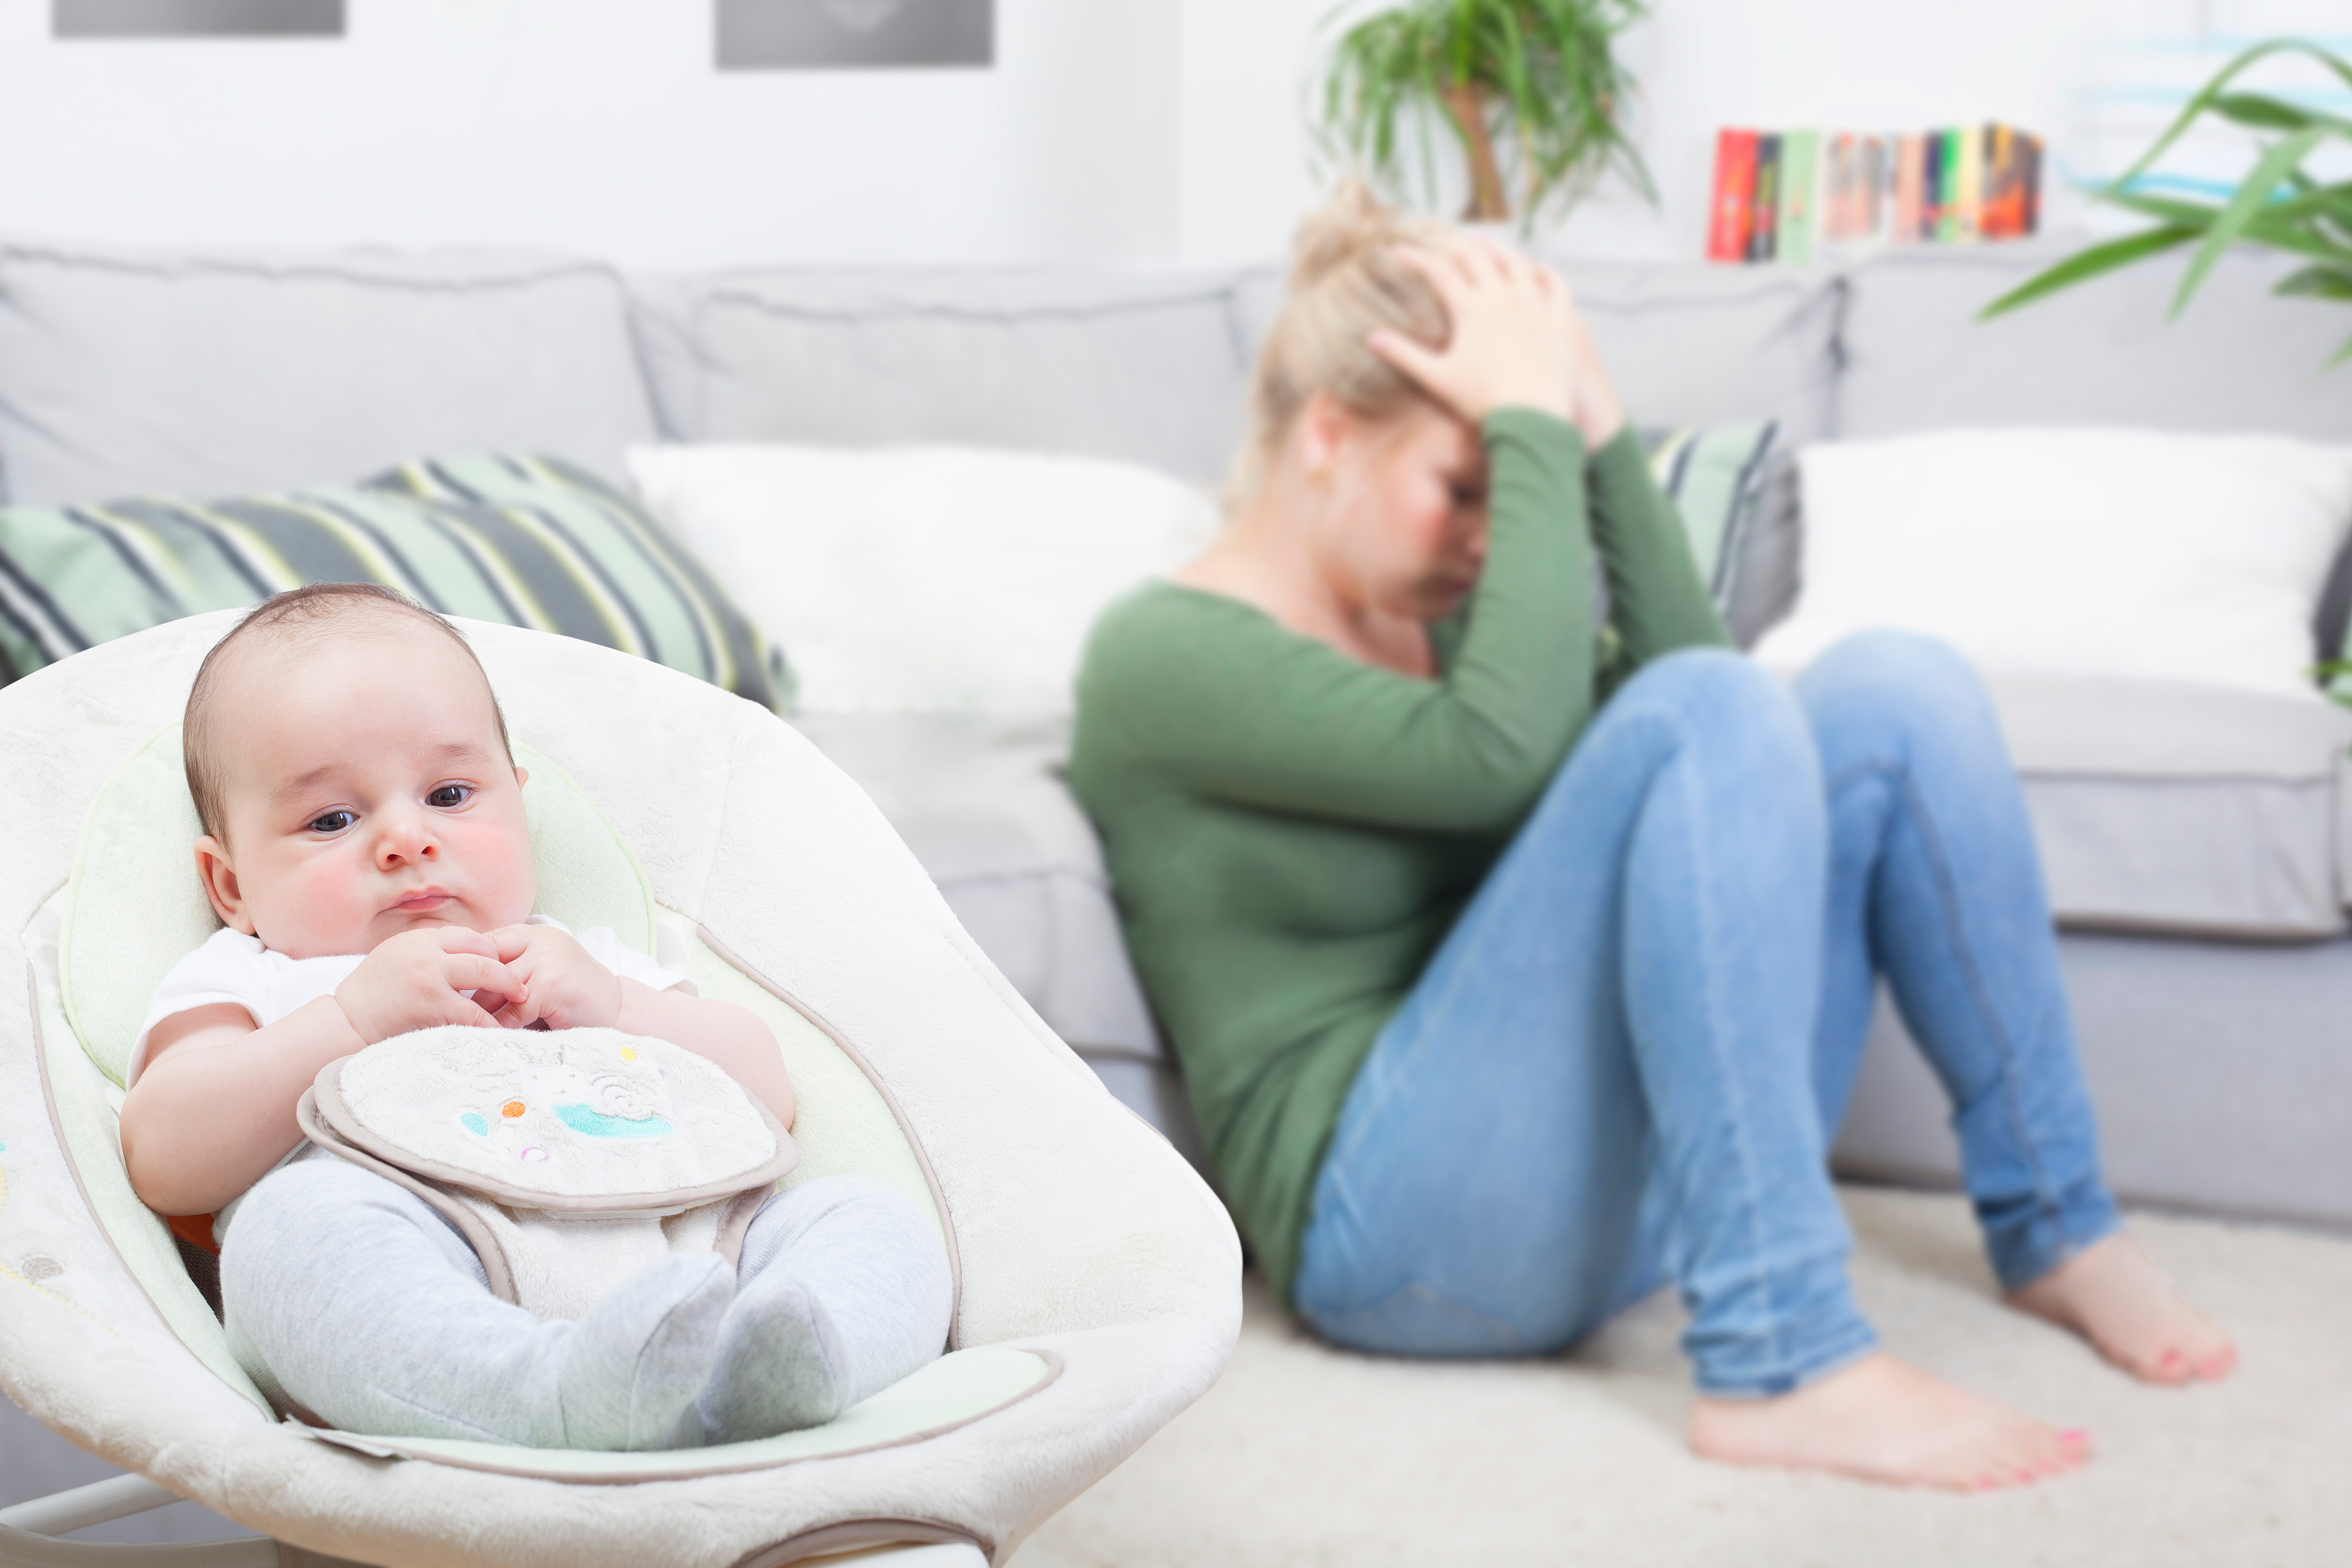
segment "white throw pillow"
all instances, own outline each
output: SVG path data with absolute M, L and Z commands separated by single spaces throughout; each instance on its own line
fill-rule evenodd
M 628 467 L 646 501 L 786 655 L 800 679 L 800 708 L 814 712 L 955 710 L 1066 717 L 1085 639 L 1096 614 L 1119 593 L 1199 553 L 1221 526 L 1216 510 L 1201 492 L 1148 468 L 1106 460 L 940 447 L 850 450 L 774 445 L 707 445 L 632 448 Z
M 1804 515 L 1801 593 L 1793 616 L 1761 639 L 1756 657 L 1776 668 L 1801 668 L 1844 636 L 1869 627 L 1906 628 L 1946 638 L 1983 669 L 2093 674 L 2200 682 L 2318 699 L 2308 672 L 2315 660 L 2312 619 L 2333 559 L 2352 523 L 2352 449 L 2263 436 L 2200 436 L 2112 429 L 1956 430 L 1876 441 L 1816 445 L 1800 453 Z

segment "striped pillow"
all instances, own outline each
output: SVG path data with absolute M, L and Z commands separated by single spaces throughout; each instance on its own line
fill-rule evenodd
M 553 458 L 492 455 L 409 464 L 358 485 L 208 502 L 142 499 L 98 505 L 0 509 L 0 680 L 22 675 L 95 644 L 198 612 L 243 605 L 309 582 L 355 581 L 387 584 L 445 614 L 550 631 L 647 658 L 781 710 L 792 689 L 783 658 L 635 500 L 592 473 Z
M 1718 608 L 1727 612 L 1735 602 L 1748 534 L 1762 509 L 1777 432 L 1776 421 L 1763 420 L 1642 433 L 1653 474 L 1680 511 L 1694 554 Z

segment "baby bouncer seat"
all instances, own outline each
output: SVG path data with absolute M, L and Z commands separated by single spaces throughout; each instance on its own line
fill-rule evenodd
M 894 1183 L 936 1220 L 953 1265 L 957 1295 L 949 1354 L 824 1426 L 732 1447 L 657 1453 L 558 1451 L 319 1431 L 278 1416 L 239 1366 L 166 1225 L 131 1194 L 116 1133 L 125 1062 L 155 983 L 215 926 L 191 869 L 195 822 L 181 764 L 177 721 L 200 658 L 234 622 L 234 611 L 177 622 L 81 653 L 0 691 L 0 968 L 15 984 L 0 1012 L 0 1384 L 23 1408 L 82 1447 L 262 1532 L 264 1540 L 205 1547 L 99 1547 L 0 1526 L 0 1563 L 352 1562 L 379 1564 L 681 1564 L 758 1568 L 921 1542 L 1002 1563 L 1031 1530 L 1114 1467 L 1215 1381 L 1239 1328 L 1239 1245 L 1220 1204 L 1166 1141 L 1109 1096 L 979 952 L 875 807 L 815 749 L 762 709 L 654 663 L 542 633 L 461 622 L 492 678 L 524 763 L 541 910 L 578 929 L 604 924 L 713 995 L 755 1008 L 776 1033 L 800 1098 L 798 1182 L 855 1170 Z M 108 1516 L 104 1498 L 12 1510 L 17 1524 L 51 1534 Z

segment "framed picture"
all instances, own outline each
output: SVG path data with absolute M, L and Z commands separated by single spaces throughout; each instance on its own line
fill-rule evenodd
M 721 69 L 875 68 L 988 67 L 993 64 L 993 0 L 717 0 L 717 65 Z
M 346 30 L 346 0 L 53 0 L 53 36 L 58 38 L 342 37 Z

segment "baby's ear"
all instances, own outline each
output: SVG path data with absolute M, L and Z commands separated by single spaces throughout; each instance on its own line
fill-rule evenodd
M 514 773 L 517 784 L 519 788 L 527 784 L 530 776 L 527 769 L 518 764 L 514 768 Z
M 213 836 L 204 835 L 194 844 L 194 855 L 199 879 L 217 917 L 228 927 L 248 936 L 257 934 L 255 926 L 242 901 L 240 883 L 224 846 Z

